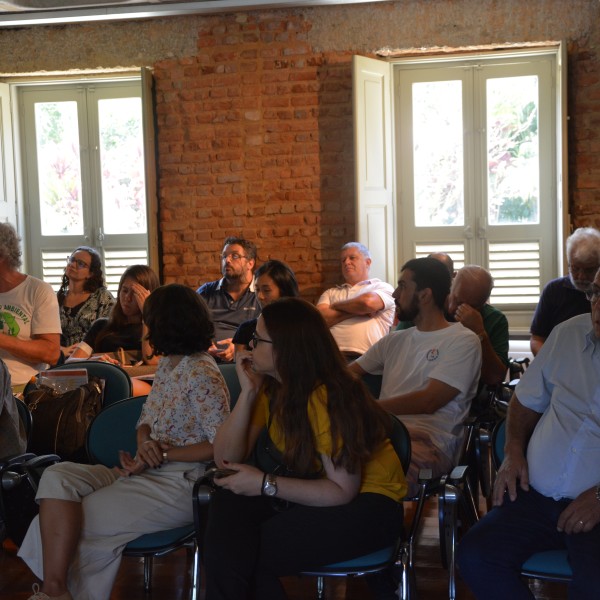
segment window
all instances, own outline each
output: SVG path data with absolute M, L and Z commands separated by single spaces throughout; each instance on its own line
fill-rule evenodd
M 483 265 L 491 271 L 497 283 L 490 301 L 508 314 L 513 331 L 526 330 L 543 284 L 559 273 L 562 262 L 562 242 L 564 223 L 562 195 L 566 185 L 562 163 L 565 152 L 561 145 L 564 107 L 561 103 L 560 55 L 556 47 L 537 51 L 502 53 L 453 58 L 385 62 L 355 57 L 354 67 L 359 239 L 369 245 L 374 243 L 384 280 L 395 281 L 397 268 L 413 256 L 424 256 L 433 251 L 447 251 L 459 266 L 470 263 Z M 396 251 L 392 254 L 378 246 L 378 235 Z
M 149 264 L 158 270 L 156 183 L 154 163 L 155 154 L 151 97 L 152 77 L 145 69 L 140 73 L 111 80 L 90 78 L 80 81 L 0 84 L 0 105 L 4 139 L 0 175 L 7 198 L 19 200 L 12 206 L 0 207 L 0 216 L 16 224 L 24 242 L 26 271 L 47 281 L 57 288 L 61 279 L 66 257 L 79 245 L 89 245 L 99 250 L 103 260 L 108 288 L 115 292 L 122 271 L 130 264 L 139 263 Z M 13 152 L 9 118 L 11 113 L 17 117 L 14 129 L 20 133 L 16 141 L 21 153 Z M 6 167 L 9 158 L 15 159 L 16 169 Z M 13 111 L 5 110 L 11 98 Z M 15 183 L 11 178 L 13 171 L 19 175 Z

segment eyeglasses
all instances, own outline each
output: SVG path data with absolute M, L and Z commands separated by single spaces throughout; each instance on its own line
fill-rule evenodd
M 585 294 L 587 299 L 593 304 L 600 298 L 600 288 L 596 286 L 592 286 L 592 288 L 591 289 L 586 291 Z
M 73 264 L 77 269 L 81 269 L 90 268 L 90 265 L 89 265 L 82 260 L 76 258 L 72 256 L 68 256 L 70 257 L 67 257 L 67 264 Z
M 225 254 L 221 255 L 220 257 L 222 261 L 226 261 L 228 257 L 229 258 L 233 261 L 237 261 L 243 258 L 248 258 L 245 256 L 235 252 L 231 252 L 233 253 Z
M 255 349 L 258 345 L 259 342 L 265 342 L 263 343 L 273 344 L 273 341 L 258 337 L 256 334 L 253 334 L 251 339 L 249 343 L 249 345 L 251 349 Z

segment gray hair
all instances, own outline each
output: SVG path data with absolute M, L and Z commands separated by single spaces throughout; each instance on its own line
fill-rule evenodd
M 369 249 L 364 245 L 358 242 L 350 242 L 342 245 L 341 251 L 352 248 L 356 249 L 366 258 L 370 259 L 371 257 Z
M 0 223 L 0 259 L 4 259 L 9 267 L 14 270 L 18 270 L 22 263 L 21 257 L 22 253 L 20 246 L 21 239 L 12 225 L 8 223 Z
M 567 259 L 570 260 L 571 254 L 576 254 L 581 259 L 595 259 L 600 266 L 600 231 L 591 227 L 582 227 L 575 230 L 566 240 L 566 245 Z

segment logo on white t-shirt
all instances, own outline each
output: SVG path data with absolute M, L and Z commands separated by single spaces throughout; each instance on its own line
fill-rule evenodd
M 434 361 L 438 359 L 439 355 L 439 350 L 434 348 L 435 349 L 430 349 L 426 355 L 427 361 Z

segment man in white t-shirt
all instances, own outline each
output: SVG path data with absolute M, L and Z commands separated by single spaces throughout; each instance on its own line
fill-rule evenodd
M 364 245 L 356 242 L 351 242 L 344 245 L 341 250 L 341 267 L 345 283 L 325 291 L 317 303 L 317 308 L 325 319 L 340 349 L 349 361 L 361 355 L 377 341 L 389 332 L 393 319 L 394 312 L 393 289 L 391 285 L 376 278 L 369 278 L 371 259 L 369 251 Z
M 451 277 L 446 267 L 433 257 L 409 260 L 402 268 L 398 286 L 394 292 L 397 316 L 401 320 L 412 320 L 416 326 L 406 330 L 396 331 L 384 337 L 349 367 L 361 376 L 367 373 L 383 375 L 379 402 L 386 410 L 399 416 L 410 432 L 412 453 L 411 466 L 407 475 L 410 494 L 415 492 L 419 468 L 431 468 L 435 477 L 453 468 L 464 433 L 462 423 L 468 412 L 471 400 L 476 392 L 481 366 L 481 345 L 478 336 L 459 323 L 449 323 L 444 316 L 444 305 L 450 289 Z
M 20 241 L 13 227 L 6 223 L 0 223 L 0 358 L 6 363 L 11 375 L 13 388 L 21 387 L 29 381 L 33 375 L 58 361 L 60 354 L 60 335 L 61 331 L 59 311 L 56 295 L 50 285 L 35 278 L 19 272 L 21 261 Z

